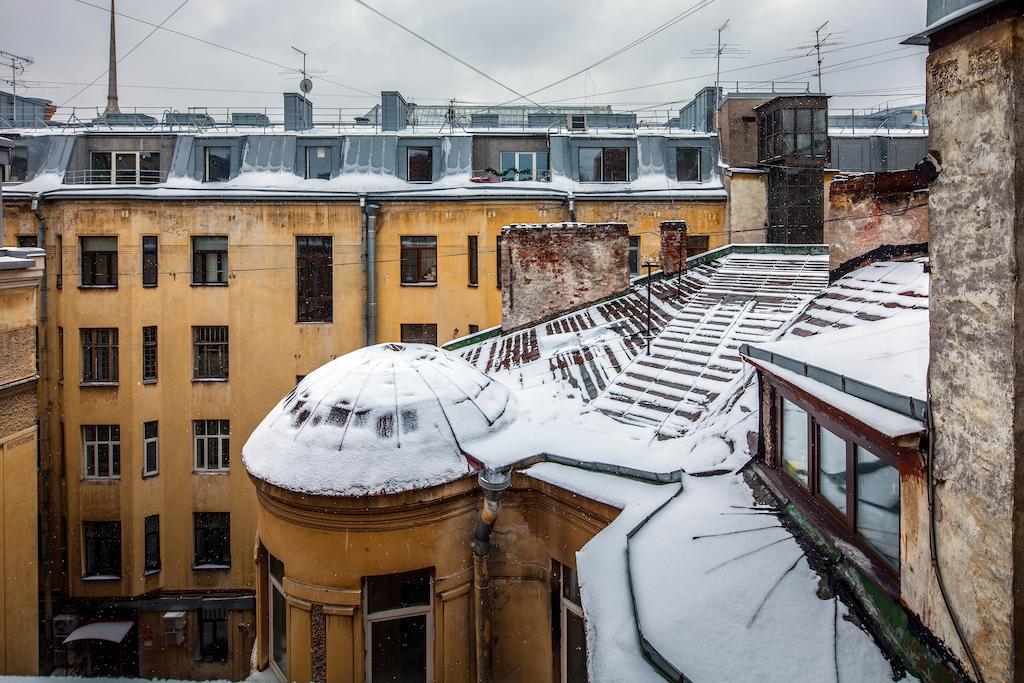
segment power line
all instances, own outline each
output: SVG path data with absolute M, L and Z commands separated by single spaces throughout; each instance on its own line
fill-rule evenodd
M 420 34 L 381 12 L 362 0 L 355 0 L 355 2 L 382 18 L 425 43 L 478 74 L 514 94 L 520 99 L 524 99 L 538 107 L 552 113 L 546 106 L 540 104 L 493 77 Z
M 141 40 L 130 49 L 115 62 L 115 66 L 118 65 L 129 56 L 161 28 L 190 1 L 188 0 L 183 0 L 179 6 L 174 10 L 162 21 L 157 25 Z M 87 85 L 83 87 L 59 106 L 64 107 L 109 73 L 109 68 L 96 77 Z M 112 45 L 111 50 L 114 50 Z
M 266 64 L 298 73 L 297 69 L 255 55 L 176 30 L 165 27 L 157 27 L 163 31 L 242 56 L 259 61 Z M 377 98 L 377 95 L 322 76 L 313 76 L 317 79 L 352 91 L 364 96 Z M 154 27 L 158 25 L 142 19 L 116 11 L 117 16 Z M 110 12 L 107 8 L 100 6 L 86 0 L 75 0 L 73 1 L 106 12 Z
M 526 95 L 531 96 L 549 89 L 584 73 L 620 55 L 673 26 L 691 15 L 712 4 L 715 0 L 701 0 L 694 5 L 680 13 L 636 39 L 595 62 L 572 73 L 565 77 L 532 91 Z M 516 101 L 512 99 L 490 108 L 503 107 Z

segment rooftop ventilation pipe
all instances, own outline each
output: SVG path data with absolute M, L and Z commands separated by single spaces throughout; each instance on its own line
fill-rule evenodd
M 365 345 L 370 346 L 377 343 L 377 309 L 376 276 L 377 249 L 376 240 L 377 218 L 379 211 L 379 205 L 365 202 L 365 197 L 361 197 L 360 201 L 363 211 L 363 220 L 365 232 L 364 250 L 366 286 L 366 295 L 364 307 L 364 337 Z
M 491 589 L 489 576 L 488 557 L 491 545 L 491 535 L 499 509 L 500 493 L 510 486 L 511 474 L 509 470 L 486 468 L 478 476 L 478 482 L 484 493 L 484 499 L 480 517 L 476 523 L 472 545 L 474 564 L 474 619 L 476 630 L 476 641 L 475 646 L 477 679 L 478 683 L 489 683 L 492 676 L 492 610 L 493 596 Z

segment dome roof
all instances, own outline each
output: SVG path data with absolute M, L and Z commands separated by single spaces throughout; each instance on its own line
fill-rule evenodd
M 252 476 L 290 490 L 321 495 L 350 496 L 393 493 L 451 482 L 474 469 L 464 451 L 473 442 L 494 434 L 514 418 L 517 406 L 508 389 L 450 353 L 429 345 L 390 343 L 364 348 L 333 360 L 305 377 L 263 420 L 243 447 L 243 462 Z

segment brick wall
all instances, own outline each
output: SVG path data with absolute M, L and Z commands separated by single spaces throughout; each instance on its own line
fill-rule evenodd
M 669 275 L 675 274 L 686 270 L 687 246 L 687 226 L 685 221 L 665 221 L 660 224 L 660 242 L 661 246 L 660 257 L 660 266 L 664 274 Z

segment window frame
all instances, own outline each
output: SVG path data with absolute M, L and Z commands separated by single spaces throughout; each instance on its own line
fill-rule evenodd
M 143 429 L 142 468 L 142 476 L 144 479 L 159 475 L 159 422 L 154 420 L 143 422 Z M 150 446 L 153 450 L 153 467 L 149 468 L 150 452 Z M 153 435 L 148 434 L 150 425 L 153 425 Z
M 231 517 L 230 512 L 218 511 L 193 511 L 193 547 L 192 570 L 226 570 L 231 568 Z M 222 524 L 210 524 L 214 520 L 226 520 L 226 524 L 220 531 L 226 530 L 225 540 L 226 544 L 226 562 L 203 562 L 199 560 L 224 559 L 224 553 L 219 554 L 218 558 L 212 558 L 208 553 L 200 558 L 200 531 L 207 533 L 215 533 Z M 211 539 L 203 538 L 201 543 L 204 547 L 211 543 Z M 204 524 L 200 524 L 200 520 L 206 520 Z
M 702 182 L 703 175 L 701 147 L 681 146 L 675 148 L 676 163 L 675 173 L 677 182 Z M 684 153 L 688 154 L 693 153 L 696 157 L 696 177 L 692 178 L 679 178 L 680 163 L 682 162 Z
M 577 164 L 579 171 L 579 182 L 584 183 L 627 183 L 632 182 L 630 170 L 631 150 L 628 146 L 581 146 L 577 148 Z M 606 162 L 605 158 L 608 151 L 622 152 L 625 154 L 623 171 L 624 179 L 618 180 L 610 180 L 606 179 Z M 586 151 L 591 151 L 598 150 L 600 162 L 595 170 L 599 169 L 601 178 L 584 179 L 582 154 Z
M 142 354 L 141 375 L 143 384 L 155 384 L 158 380 L 159 357 L 158 332 L 158 327 L 154 325 L 142 327 Z
M 231 179 L 231 167 L 232 147 L 220 145 L 210 145 L 203 148 L 204 158 L 204 167 L 203 182 L 225 182 Z M 222 179 L 211 179 L 210 168 L 211 151 L 227 151 L 227 175 Z
M 83 580 L 119 580 L 123 577 L 124 565 L 122 554 L 123 548 L 121 522 L 117 520 L 83 520 L 81 528 L 81 563 Z M 111 553 L 111 559 L 116 562 L 116 572 L 90 571 L 89 552 L 90 541 L 104 545 L 116 542 L 116 553 Z M 89 529 L 98 530 L 102 525 L 109 533 L 103 535 L 95 534 L 93 539 L 90 539 Z M 109 567 L 101 567 L 105 569 Z
M 158 286 L 159 252 L 159 238 L 155 235 L 143 235 L 141 238 L 141 285 L 145 288 L 154 288 Z
M 467 238 L 467 255 L 468 287 L 479 287 L 479 236 L 470 234 Z
M 288 609 L 287 595 L 283 588 L 283 582 L 285 575 L 284 563 L 272 555 L 268 549 L 267 554 L 268 600 L 268 658 L 270 667 L 280 680 L 285 681 L 289 680 L 287 676 L 288 663 L 287 658 L 287 646 L 282 654 L 283 668 L 279 665 L 275 658 L 275 628 L 274 595 L 275 591 L 281 595 L 281 601 L 284 606 L 284 640 L 287 644 L 287 613 Z M 281 577 L 276 576 L 274 570 L 275 563 L 279 564 L 281 569 Z
M 83 466 L 82 479 L 88 481 L 116 481 L 121 479 L 120 424 L 82 424 L 81 430 Z M 99 474 L 101 458 L 100 446 L 107 446 L 107 474 L 103 475 Z M 107 429 L 105 438 L 101 435 L 100 428 Z M 90 460 L 95 460 L 90 474 Z
M 228 285 L 229 275 L 229 240 L 227 235 L 192 235 L 191 240 L 191 258 L 192 264 L 191 285 L 198 287 L 222 287 Z M 215 249 L 205 248 L 201 250 L 197 248 L 199 241 L 206 239 L 224 239 L 223 249 Z M 211 272 L 207 265 L 206 254 L 216 254 L 217 266 Z
M 193 349 L 192 382 L 207 382 L 228 381 L 230 377 L 230 346 L 229 327 L 225 325 L 210 325 L 206 326 L 193 326 L 192 343 Z M 223 332 L 223 339 L 199 339 L 203 334 L 210 335 Z M 214 365 L 222 365 L 222 374 L 212 372 Z M 219 351 L 214 347 L 224 347 Z M 218 357 L 214 358 L 215 352 Z
M 569 645 L 568 640 L 568 622 L 570 613 L 585 623 L 586 617 L 581 602 L 577 602 L 567 595 L 567 576 L 577 574 L 576 570 L 552 558 L 550 569 L 553 579 L 552 583 L 557 592 L 558 624 L 558 637 L 557 644 L 559 660 L 558 680 L 562 683 L 578 683 L 568 680 Z M 586 634 L 584 625 L 584 644 L 586 648 Z M 584 661 L 584 672 L 586 666 Z
M 296 236 L 296 323 L 333 323 L 333 237 L 328 235 Z M 310 240 L 320 240 L 320 245 L 316 244 Z
M 111 235 L 79 235 L 79 287 L 83 289 L 113 289 L 118 287 L 118 237 Z M 112 240 L 114 245 L 114 250 L 106 250 L 86 249 L 87 240 L 97 240 L 95 239 Z M 104 268 L 105 276 L 101 278 L 97 275 L 101 261 L 105 261 Z M 107 254 L 105 258 L 100 257 Z
M 434 148 L 430 146 L 410 146 L 406 148 L 406 181 L 412 183 L 429 183 L 434 181 L 433 164 Z M 426 158 L 429 164 L 428 177 L 414 179 L 412 171 L 413 167 L 412 161 L 414 153 L 419 154 L 417 153 L 426 152 Z
M 628 235 L 627 260 L 627 268 L 630 276 L 633 277 L 640 275 L 640 270 L 641 237 L 636 235 Z
M 202 474 L 211 473 L 230 473 L 230 419 L 194 419 L 192 432 L 193 450 L 193 472 Z M 218 461 L 214 466 L 210 466 L 210 443 L 216 443 Z M 202 461 L 200 464 L 200 443 L 202 443 Z M 210 428 L 216 425 L 216 433 L 211 433 Z
M 332 157 L 333 147 L 329 145 L 308 145 L 304 147 L 305 151 L 305 159 L 304 179 L 313 179 L 330 180 L 333 173 L 333 161 Z M 328 166 L 326 178 L 319 174 L 315 176 L 310 176 L 310 160 L 317 150 L 325 150 L 325 154 L 324 158 Z
M 230 621 L 226 608 L 209 608 L 201 607 L 197 613 L 198 647 L 196 661 L 203 662 L 226 662 L 230 660 L 231 654 Z M 224 639 L 222 652 L 217 642 L 221 624 L 223 628 Z M 213 645 L 208 645 L 205 640 L 207 635 L 207 626 L 211 630 L 213 638 Z
M 81 373 L 80 386 L 111 387 L 119 385 L 119 328 L 79 328 L 80 333 Z M 105 351 L 106 363 L 102 363 L 98 357 L 100 351 Z M 101 343 L 98 338 L 106 332 L 108 341 Z M 105 365 L 105 372 L 100 371 Z
M 437 336 L 437 325 L 434 323 L 400 323 L 400 342 L 406 344 L 429 344 L 437 346 L 438 337 Z M 421 328 L 421 331 L 428 330 L 433 327 L 433 341 L 428 340 L 422 340 L 410 341 L 409 338 L 413 336 L 411 332 L 413 327 Z M 415 335 L 420 337 L 425 335 Z M 407 331 L 411 334 L 407 334 L 406 335 Z
M 400 257 L 399 261 L 400 275 L 400 286 L 437 286 L 439 281 L 438 240 L 437 235 L 403 235 L 399 237 L 400 243 Z M 434 280 L 424 279 L 424 254 L 432 254 Z M 406 272 L 410 265 L 415 265 L 415 279 L 407 279 Z M 427 243 L 427 240 L 432 240 L 432 245 Z M 410 263 L 414 258 L 415 264 Z M 416 240 L 420 241 L 417 245 Z
M 144 522 L 144 541 L 143 545 L 144 553 L 144 577 L 161 571 L 162 567 L 162 557 L 160 541 L 160 518 L 159 514 L 145 515 Z M 150 553 L 151 548 L 150 541 L 152 536 L 155 536 L 156 555 L 154 560 Z M 155 520 L 155 529 L 151 527 L 151 520 Z
M 429 599 L 427 604 L 410 606 L 372 612 L 369 610 L 370 592 L 368 579 L 374 577 L 363 577 L 362 584 L 363 635 L 365 644 L 364 662 L 366 683 L 372 683 L 372 655 L 373 651 L 372 626 L 375 623 L 398 620 L 409 617 L 424 616 L 426 624 L 426 683 L 433 683 L 435 679 L 434 674 L 433 657 L 435 642 L 434 615 L 435 593 L 435 578 L 433 568 L 418 571 L 429 571 L 428 591 Z

